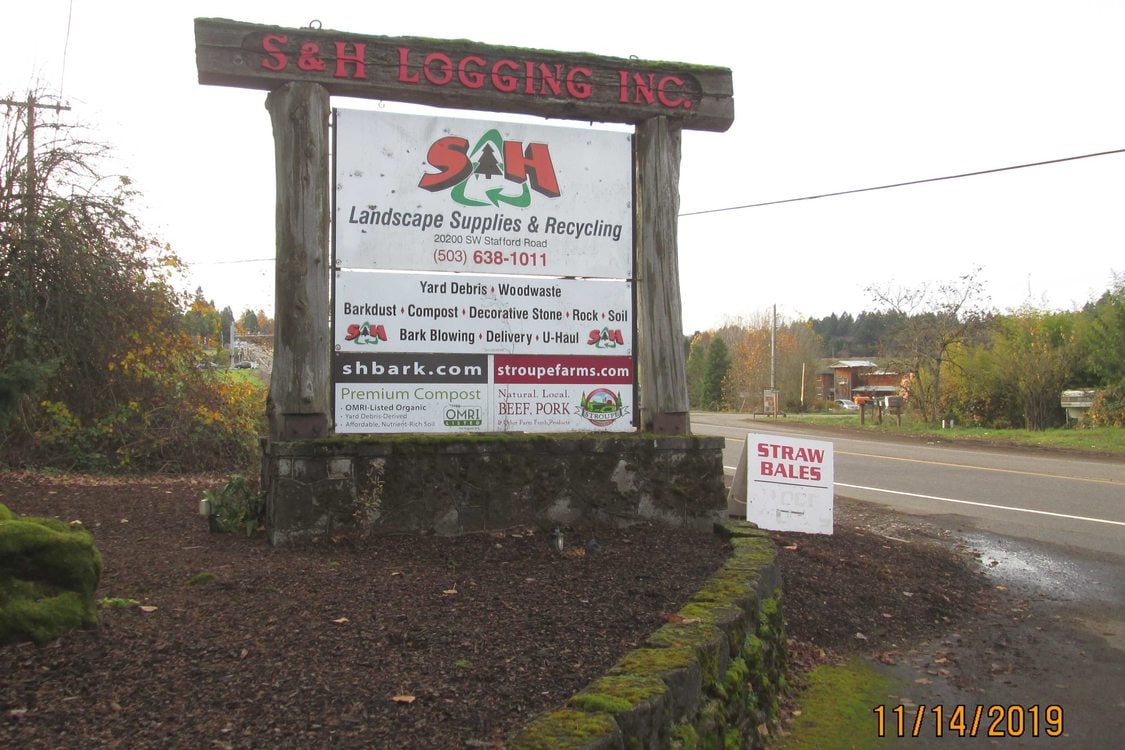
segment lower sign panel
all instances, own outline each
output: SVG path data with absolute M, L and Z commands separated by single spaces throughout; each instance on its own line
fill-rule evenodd
M 526 355 L 478 355 L 389 353 L 378 355 L 335 354 L 335 432 L 340 433 L 472 432 L 510 431 L 515 432 L 632 431 L 633 427 L 633 363 L 631 357 Z

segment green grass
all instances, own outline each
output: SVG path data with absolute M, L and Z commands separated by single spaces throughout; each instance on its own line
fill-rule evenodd
M 1040 431 L 955 426 L 943 429 L 920 422 L 908 415 L 903 415 L 900 427 L 895 417 L 885 417 L 882 425 L 870 414 L 862 427 L 858 414 L 839 415 L 811 414 L 790 414 L 782 421 L 891 434 L 904 434 L 941 440 L 977 442 L 991 444 L 1100 452 L 1110 455 L 1125 455 L 1125 429 L 1113 427 L 1083 428 L 1056 428 Z
M 895 685 L 893 680 L 876 672 L 858 657 L 842 665 L 822 665 L 809 673 L 807 686 L 798 699 L 800 715 L 795 716 L 788 735 L 777 745 L 784 750 L 828 750 L 841 749 L 864 750 L 883 746 L 887 741 L 878 737 L 878 718 L 874 712 L 875 706 L 889 704 L 889 696 Z

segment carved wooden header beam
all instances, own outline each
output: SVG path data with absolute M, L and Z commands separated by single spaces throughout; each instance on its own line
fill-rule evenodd
M 199 83 L 271 90 L 294 81 L 320 84 L 331 94 L 493 112 L 519 112 L 556 118 L 635 124 L 660 115 L 682 128 L 720 132 L 728 129 L 734 120 L 732 73 L 726 68 L 485 45 L 469 41 L 381 37 L 310 28 L 292 29 L 219 19 L 195 19 L 196 53 Z

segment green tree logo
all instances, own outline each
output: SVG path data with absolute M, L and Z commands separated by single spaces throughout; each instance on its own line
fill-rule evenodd
M 487 130 L 470 149 L 470 141 L 460 136 L 444 136 L 430 146 L 427 155 L 429 165 L 439 171 L 423 174 L 418 187 L 434 192 L 449 190 L 454 201 L 461 205 L 473 207 L 507 205 L 524 208 L 531 204 L 532 190 L 553 199 L 561 195 L 549 145 L 545 143 L 523 143 L 519 141 L 504 141 L 499 131 L 494 128 Z M 505 184 L 498 184 L 492 178 L 502 177 Z

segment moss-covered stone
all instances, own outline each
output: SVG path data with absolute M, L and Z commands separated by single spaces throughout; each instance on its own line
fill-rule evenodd
M 78 627 L 96 623 L 96 608 L 93 596 L 102 572 L 102 560 L 89 533 L 80 527 L 67 525 L 55 519 L 17 518 L 5 507 L 0 522 L 0 643 L 30 640 L 42 644 Z
M 598 712 L 614 714 L 631 710 L 640 704 L 665 693 L 668 689 L 659 678 L 652 675 L 619 674 L 605 676 L 596 680 L 568 701 L 569 707 L 589 712 Z
M 720 671 L 726 669 L 726 663 L 729 659 L 729 643 L 725 633 L 712 623 L 700 621 L 685 623 L 672 623 L 662 626 L 647 639 L 647 645 L 658 647 L 687 647 L 693 650 L 701 665 L 704 686 L 705 690 L 718 682 Z
M 677 621 L 661 627 L 646 639 L 646 647 L 628 653 L 611 671 L 609 677 L 597 680 L 571 700 L 569 707 L 615 718 L 625 747 L 655 747 L 691 750 L 727 750 L 766 747 L 769 722 L 777 719 L 780 688 L 784 683 L 784 623 L 780 603 L 781 592 L 773 544 L 767 535 L 754 528 L 738 527 L 730 535 L 732 556 L 679 611 Z M 668 689 L 654 701 L 647 702 L 647 684 L 655 691 L 659 680 Z
M 510 750 L 624 750 L 625 744 L 618 726 L 610 715 L 602 713 L 591 713 L 575 710 L 561 710 L 542 716 L 516 735 L 507 746 Z
M 681 723 L 673 726 L 669 734 L 669 742 L 672 750 L 698 750 L 699 746 L 699 736 L 693 725 L 688 723 Z

